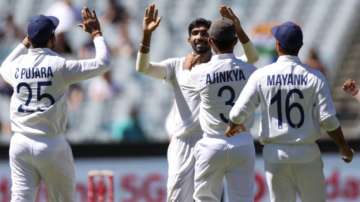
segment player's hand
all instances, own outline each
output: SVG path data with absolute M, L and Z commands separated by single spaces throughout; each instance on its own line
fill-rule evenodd
M 101 35 L 101 31 L 100 24 L 97 17 L 96 13 L 93 9 L 92 13 L 87 7 L 84 7 L 81 12 L 82 18 L 83 20 L 81 24 L 79 25 L 84 31 L 89 33 L 94 37 L 97 35 Z
M 159 26 L 161 19 L 162 18 L 158 17 L 158 10 L 155 5 L 156 4 L 151 4 L 151 5 L 147 7 L 145 11 L 145 15 L 143 21 L 143 31 L 147 33 L 151 33 Z
M 226 130 L 225 133 L 225 134 L 227 137 L 231 137 L 238 133 L 245 131 L 246 131 L 246 129 L 244 125 L 242 124 L 236 124 L 230 121 L 229 125 Z
M 202 55 L 191 53 L 187 55 L 184 62 L 183 67 L 184 69 L 188 69 L 191 70 L 193 66 L 194 67 L 200 60 Z
M 341 147 L 340 152 L 342 156 L 342 160 L 347 163 L 350 163 L 352 160 L 355 152 L 354 151 L 354 150 L 348 147 L 344 148 L 342 148 Z
M 242 29 L 240 20 L 239 19 L 236 15 L 231 8 L 224 5 L 222 5 L 219 10 L 222 17 L 230 19 L 233 23 L 236 29 L 237 30 Z
M 353 96 L 354 96 L 359 92 L 359 88 L 354 80 L 350 79 L 349 79 L 345 81 L 342 88 L 343 88 L 344 91 L 349 94 Z

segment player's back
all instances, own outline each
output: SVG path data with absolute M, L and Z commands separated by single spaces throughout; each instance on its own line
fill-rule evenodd
M 30 49 L 28 53 L 19 57 L 10 64 L 9 73 L 10 83 L 14 89 L 14 93 L 11 99 L 11 106 L 10 106 L 12 125 L 12 131 L 24 134 L 49 135 L 55 135 L 61 133 L 65 129 L 66 119 L 66 100 L 65 93 L 67 86 L 65 82 L 61 71 L 64 66 L 65 60 L 49 49 L 36 48 L 38 49 Z
M 25 46 L 21 44 L 16 47 L 3 62 L 0 69 L 1 76 L 13 87 L 14 91 L 11 99 L 10 110 L 12 124 L 11 125 L 13 132 L 28 135 L 45 135 L 49 136 L 61 134 L 65 131 L 66 119 L 66 91 L 69 85 L 101 74 L 108 70 L 109 60 L 109 53 L 104 38 L 100 36 L 96 36 L 93 40 L 95 47 L 95 57 L 90 59 L 82 60 L 67 60 L 59 56 L 49 48 L 34 48 L 27 50 Z
M 200 106 L 200 123 L 205 135 L 213 137 L 225 137 L 224 133 L 229 122 L 228 114 L 246 83 L 251 74 L 255 71 L 255 67 L 238 59 L 232 54 L 222 54 L 213 56 L 210 62 L 198 67 L 196 74 L 197 86 L 200 90 L 201 103 Z
M 266 143 L 314 143 L 316 139 L 320 136 L 319 117 L 328 115 L 320 112 L 327 108 L 333 103 L 326 101 L 324 95 L 329 94 L 328 86 L 324 77 L 320 72 L 312 69 L 301 63 L 297 57 L 293 56 L 281 56 L 277 62 L 256 71 L 253 76 L 256 78 L 256 84 L 259 94 L 259 99 L 262 100 L 261 109 L 266 116 L 262 117 L 261 139 Z

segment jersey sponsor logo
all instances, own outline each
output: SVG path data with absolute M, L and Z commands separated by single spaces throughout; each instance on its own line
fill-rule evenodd
M 207 74 L 206 79 L 206 84 L 211 84 L 227 82 L 238 81 L 242 80 L 246 80 L 245 76 L 242 70 L 240 69 L 235 69 L 231 70 L 222 72 L 215 72 L 211 74 Z
M 16 68 L 15 75 L 15 79 L 29 79 L 46 78 L 50 78 L 54 77 L 51 67 L 50 66 L 48 67 L 43 67 L 21 68 Z
M 278 75 L 268 75 L 267 78 L 267 86 L 274 86 L 291 85 L 296 85 L 298 86 L 307 85 L 308 81 L 307 75 L 297 74 L 282 74 Z

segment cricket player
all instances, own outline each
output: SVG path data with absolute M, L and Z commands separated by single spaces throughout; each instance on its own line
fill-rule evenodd
M 9 150 L 12 185 L 11 202 L 29 202 L 34 201 L 40 181 L 44 183 L 48 192 L 49 201 L 68 202 L 75 202 L 75 177 L 73 159 L 71 149 L 63 135 L 66 124 L 66 92 L 70 84 L 102 74 L 108 70 L 109 54 L 95 12 L 91 12 L 86 7 L 82 11 L 83 22 L 81 26 L 86 32 L 90 33 L 95 45 L 96 55 L 94 59 L 80 60 L 67 60 L 52 51 L 56 40 L 54 33 L 59 21 L 56 17 L 40 15 L 33 17 L 27 27 L 27 38 L 13 50 L 3 63 L 0 69 L 1 76 L 13 87 L 14 91 L 11 100 L 10 112 L 11 116 L 11 127 L 14 134 L 11 140 Z
M 193 148 L 195 144 L 202 136 L 202 131 L 198 120 L 199 106 L 200 100 L 199 95 L 190 90 L 192 70 L 197 68 L 197 64 L 203 63 L 209 61 L 212 53 L 207 41 L 208 37 L 208 32 L 211 22 L 200 17 L 189 24 L 188 31 L 189 35 L 188 40 L 193 50 L 187 57 L 175 58 L 171 58 L 158 63 L 150 62 L 150 44 L 152 32 L 156 29 L 160 22 L 158 15 L 158 11 L 153 3 L 146 10 L 143 25 L 143 36 L 137 58 L 136 69 L 137 71 L 155 78 L 165 80 L 172 86 L 174 93 L 174 103 L 167 119 L 166 127 L 168 134 L 172 137 L 168 149 L 168 171 L 167 194 L 167 201 L 178 202 L 189 202 L 193 201 L 192 194 L 194 191 L 194 159 Z M 238 25 L 237 35 L 243 46 L 246 54 L 244 60 L 250 62 L 255 62 L 258 56 L 253 46 L 240 26 L 240 21 L 237 21 Z
M 345 141 L 332 100 L 328 84 L 324 76 L 319 72 L 302 63 L 298 57 L 298 53 L 303 43 L 303 37 L 301 28 L 293 22 L 286 22 L 272 28 L 272 33 L 276 40 L 276 50 L 279 56 L 276 62 L 254 72 L 236 102 L 229 115 L 231 122 L 227 135 L 232 136 L 259 104 L 262 115 L 260 142 L 264 144 L 263 153 L 265 164 L 266 178 L 272 202 L 295 202 L 297 193 L 303 202 L 326 202 L 325 183 L 323 171 L 323 164 L 320 151 L 315 141 L 320 138 L 320 128 L 324 129 L 339 147 L 344 162 L 351 162 L 354 154 Z
M 235 27 L 232 21 L 227 18 L 223 18 L 212 23 L 209 32 L 209 42 L 215 54 L 208 63 L 201 64 L 198 68 L 194 69 L 193 78 L 194 86 L 201 98 L 199 119 L 203 132 L 203 138 L 196 143 L 194 151 L 195 159 L 195 188 L 194 197 L 195 201 L 220 202 L 223 189 L 223 178 L 225 178 L 228 185 L 227 193 L 229 201 L 253 202 L 254 182 L 255 151 L 252 137 L 250 133 L 245 132 L 233 137 L 225 137 L 225 131 L 229 122 L 227 115 L 251 74 L 255 71 L 255 67 L 242 61 L 234 56 L 233 51 L 237 41 Z M 234 15 L 231 9 L 223 6 L 220 11 Z
M 359 87 L 357 83 L 353 80 L 352 79 L 348 79 L 344 82 L 343 86 L 343 90 L 347 93 L 352 96 L 359 102 L 360 102 L 360 98 Z

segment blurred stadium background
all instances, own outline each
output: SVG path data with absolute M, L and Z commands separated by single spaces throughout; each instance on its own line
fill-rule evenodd
M 80 10 L 84 4 L 96 10 L 100 19 L 104 36 L 112 51 L 112 71 L 101 77 L 72 86 L 68 93 L 69 115 L 68 131 L 65 135 L 72 144 L 78 171 L 79 184 L 77 188 L 79 201 L 84 201 L 83 197 L 86 192 L 86 171 L 93 169 L 114 169 L 119 179 L 116 186 L 117 201 L 164 201 L 166 177 L 166 162 L 165 157 L 168 138 L 164 128 L 164 122 L 172 103 L 173 96 L 170 87 L 165 83 L 135 73 L 135 58 L 140 37 L 144 8 L 153 1 L 143 0 L 0 0 L 0 62 L 4 59 L 7 55 L 24 37 L 27 23 L 31 16 L 38 14 L 54 15 L 60 19 L 60 25 L 57 30 L 57 52 L 69 58 L 87 58 L 93 55 L 93 46 L 88 35 L 75 26 L 81 21 Z M 193 19 L 200 16 L 212 20 L 219 17 L 218 8 L 222 3 L 231 6 L 239 16 L 243 26 L 259 52 L 261 58 L 255 65 L 259 68 L 276 60 L 274 49 L 274 41 L 268 30 L 275 24 L 290 20 L 297 22 L 304 30 L 304 45 L 300 53 L 302 61 L 322 71 L 329 80 L 337 110 L 346 136 L 355 148 L 359 149 L 360 141 L 360 104 L 340 90 L 342 84 L 348 77 L 360 81 L 360 42 L 360 0 L 184 0 L 155 0 L 163 20 L 153 35 L 151 54 L 152 60 L 159 61 L 171 57 L 183 56 L 191 50 L 187 42 L 187 25 Z M 338 159 L 335 153 L 328 153 L 325 157 L 325 171 L 329 179 L 329 201 L 360 201 L 360 162 L 358 158 L 349 166 L 345 167 Z M 7 151 L 10 138 L 9 101 L 11 90 L 0 78 L 0 152 L 2 159 L 0 163 L 0 196 L 5 202 L 9 189 Z M 266 189 L 262 191 L 263 176 L 260 155 L 257 164 L 259 171 L 257 178 L 257 201 L 267 201 Z M 324 134 L 319 144 L 324 151 L 335 152 L 336 148 Z M 255 137 L 257 136 L 258 121 L 261 117 L 257 115 L 252 130 Z M 242 54 L 242 49 L 238 45 L 236 54 Z M 257 145 L 260 152 L 261 147 Z

